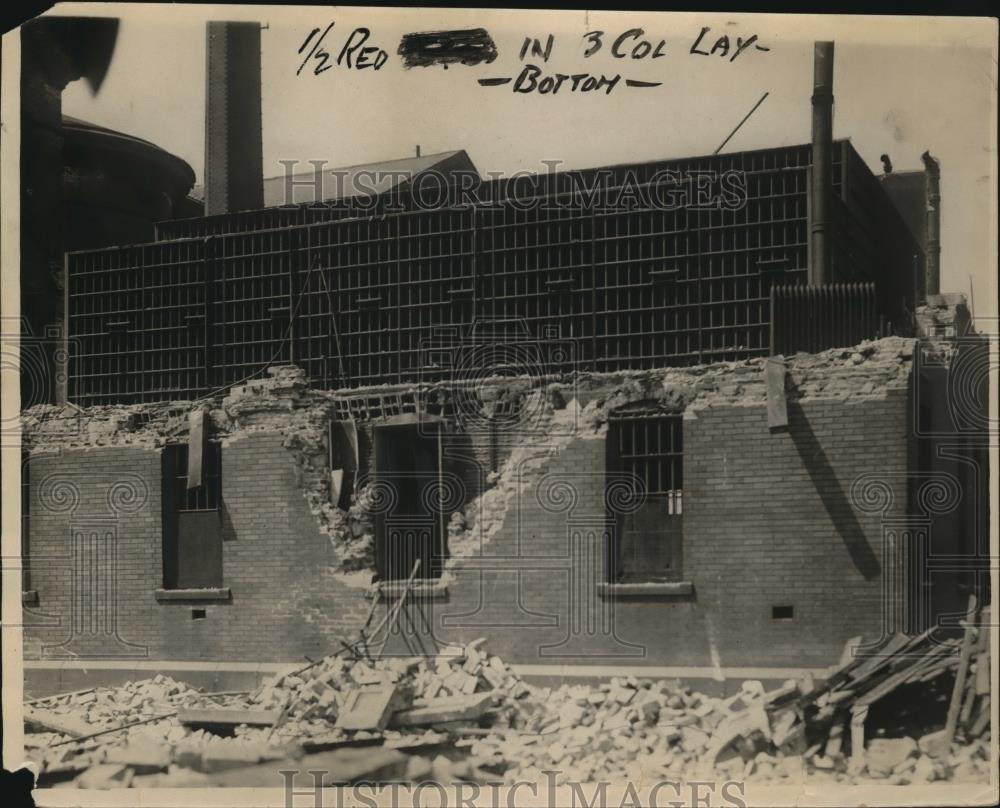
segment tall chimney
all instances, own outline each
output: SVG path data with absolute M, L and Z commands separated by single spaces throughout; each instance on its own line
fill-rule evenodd
M 831 281 L 830 214 L 832 187 L 833 110 L 833 84 L 834 42 L 816 42 L 814 46 L 814 86 L 812 98 L 812 161 L 811 184 L 811 255 L 809 279 L 810 284 L 821 285 Z
M 940 166 L 938 161 L 926 151 L 921 155 L 925 166 L 926 184 L 926 242 L 924 246 L 926 254 L 926 295 L 940 294 Z
M 261 115 L 261 28 L 259 22 L 208 22 L 206 36 L 206 136 L 205 159 L 205 213 L 209 215 L 263 207 L 262 130 Z

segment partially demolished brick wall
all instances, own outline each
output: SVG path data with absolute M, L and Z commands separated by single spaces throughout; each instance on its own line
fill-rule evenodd
M 351 637 L 366 612 L 374 545 L 370 510 L 359 495 L 345 512 L 332 503 L 327 424 L 347 410 L 348 398 L 431 403 L 450 425 L 442 450 L 445 466 L 468 483 L 448 518 L 448 559 L 441 584 L 413 603 L 439 641 L 486 635 L 501 655 L 517 662 L 720 666 L 829 664 L 849 635 L 879 630 L 883 566 L 883 521 L 906 511 L 905 476 L 912 453 L 907 433 L 913 341 L 891 338 L 849 349 L 788 358 L 788 430 L 770 432 L 762 360 L 680 369 L 483 382 L 473 395 L 439 386 L 352 391 L 349 395 L 310 390 L 296 368 L 281 368 L 206 402 L 215 436 L 223 439 L 224 577 L 232 600 L 216 603 L 158 602 L 152 592 L 161 585 L 159 521 L 159 454 L 165 442 L 185 440 L 189 402 L 72 411 L 38 407 L 24 415 L 26 442 L 32 446 L 31 561 L 38 616 L 25 615 L 30 638 L 57 645 L 69 632 L 65 609 L 73 579 L 45 559 L 66 554 L 68 532 L 80 521 L 113 521 L 118 540 L 117 636 L 161 659 L 286 660 L 322 652 Z M 606 524 L 604 442 L 609 411 L 647 398 L 666 401 L 685 411 L 685 588 L 608 593 L 603 588 L 601 545 Z M 148 497 L 140 507 L 107 512 L 113 476 L 127 471 L 145 481 Z M 60 509 L 45 488 L 46 477 L 72 470 L 92 472 L 72 510 Z M 866 472 L 889 480 L 894 496 L 883 509 L 858 501 L 851 487 Z M 469 400 L 488 412 L 499 397 L 516 403 L 506 424 L 490 436 L 471 415 Z M 361 422 L 356 483 L 371 477 L 362 436 L 373 424 Z M 384 410 L 374 423 L 408 415 L 402 405 Z M 794 606 L 792 620 L 772 620 L 774 606 Z M 572 546 L 582 549 L 590 567 L 574 566 Z M 42 614 L 56 614 L 60 625 L 43 625 Z M 193 608 L 204 608 L 205 619 L 192 620 Z
M 925 542 L 925 557 L 916 563 L 928 572 L 924 587 L 932 598 L 934 613 L 963 613 L 967 607 L 968 586 L 988 586 L 989 547 L 989 379 L 992 372 L 989 339 L 975 330 L 964 294 L 932 294 L 915 312 L 916 329 L 920 339 L 913 376 L 913 465 L 921 470 L 923 484 L 941 492 L 940 502 L 935 504 L 934 528 Z M 943 561 L 948 555 L 979 558 L 956 564 Z
M 448 603 L 430 603 L 441 637 L 449 642 L 485 634 L 508 658 L 522 663 L 647 664 L 703 667 L 826 665 L 850 635 L 881 633 L 883 589 L 905 559 L 883 555 L 883 525 L 906 515 L 910 341 L 887 341 L 847 351 L 797 357 L 789 361 L 789 429 L 770 432 L 760 363 L 635 375 L 603 387 L 591 378 L 578 379 L 578 399 L 590 401 L 570 418 L 580 426 L 567 437 L 518 451 L 501 481 L 523 472 L 521 483 L 486 494 L 482 503 L 484 530 L 477 535 L 486 564 L 474 553 L 451 559 Z M 602 592 L 605 490 L 603 425 L 610 409 L 653 397 L 685 405 L 684 586 L 637 586 Z M 883 509 L 858 500 L 854 484 L 867 472 L 888 483 L 892 496 Z M 792 619 L 773 619 L 773 607 L 793 606 Z M 502 499 L 504 507 L 492 511 L 492 499 Z

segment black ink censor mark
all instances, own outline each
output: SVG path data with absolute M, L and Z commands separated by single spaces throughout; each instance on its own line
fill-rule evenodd
M 469 66 L 492 63 L 497 57 L 496 46 L 486 28 L 415 33 L 406 34 L 402 37 L 397 52 L 402 58 L 405 69 L 438 65 L 461 64 Z

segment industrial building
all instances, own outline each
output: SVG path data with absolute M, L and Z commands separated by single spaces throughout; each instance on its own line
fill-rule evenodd
M 708 680 L 779 679 L 832 664 L 849 638 L 923 629 L 963 609 L 986 550 L 985 402 L 952 393 L 985 353 L 961 295 L 940 294 L 938 174 L 934 159 L 908 182 L 874 175 L 849 141 L 832 139 L 832 43 L 818 43 L 811 144 L 540 175 L 528 195 L 512 181 L 492 180 L 462 194 L 449 167 L 438 186 L 443 202 L 428 209 L 414 181 L 389 186 L 361 211 L 347 198 L 265 207 L 259 156 L 259 62 L 256 107 L 221 103 L 244 69 L 232 44 L 215 54 L 210 36 L 209 126 L 205 216 L 159 221 L 153 241 L 68 253 L 65 265 L 65 373 L 57 402 L 25 411 L 23 486 L 27 677 L 40 690 L 68 690 L 86 667 L 128 679 L 144 664 L 213 682 L 259 679 L 276 664 L 324 654 L 360 629 L 372 600 L 383 611 L 408 598 L 392 649 L 412 654 L 479 638 L 526 674 L 572 677 L 637 668 Z M 626 185 L 684 201 L 669 205 L 624 205 Z M 725 176 L 738 176 L 737 204 L 721 204 Z M 573 202 L 578 189 L 597 189 L 587 205 Z

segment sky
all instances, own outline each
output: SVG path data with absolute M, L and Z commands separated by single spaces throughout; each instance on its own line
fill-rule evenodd
M 712 153 L 766 91 L 768 97 L 726 146 L 724 152 L 809 142 L 814 40 L 827 38 L 836 42 L 834 137 L 848 138 L 875 173 L 881 173 L 880 154 L 888 153 L 896 171 L 921 168 L 920 153 L 929 149 L 942 166 L 942 291 L 971 292 L 977 318 L 996 317 L 996 23 L 991 20 L 869 17 L 854 19 L 811 16 L 398 9 L 257 7 L 195 8 L 130 5 L 124 13 L 114 59 L 103 87 L 95 97 L 82 81 L 69 85 L 62 96 L 64 113 L 145 138 L 187 160 L 202 183 L 204 139 L 205 19 L 252 19 L 262 22 L 262 92 L 265 177 L 282 173 L 281 160 L 325 160 L 330 167 L 406 157 L 419 145 L 424 154 L 463 148 L 481 172 L 545 171 L 545 161 L 558 160 L 569 169 Z M 497 46 L 498 58 L 491 64 L 404 68 L 396 48 L 406 32 L 486 27 Z M 335 24 L 323 42 L 333 62 L 356 27 L 370 28 L 369 44 L 388 52 L 383 68 L 359 70 L 340 65 L 314 75 L 315 58 L 297 75 L 306 53 L 298 50 L 313 28 Z M 547 74 L 585 72 L 623 78 L 612 92 L 514 93 L 511 84 L 483 88 L 477 78 L 517 76 L 528 61 Z M 525 36 L 544 40 L 551 33 L 554 42 L 547 62 L 519 54 Z M 724 34 L 732 43 L 726 56 L 690 53 L 693 42 L 707 25 L 699 50 L 707 50 Z M 620 32 L 642 27 L 642 38 L 628 38 L 624 58 L 614 58 L 610 47 Z M 601 50 L 585 58 L 586 32 L 603 30 Z M 643 38 L 651 43 L 648 57 L 633 60 L 628 52 Z M 625 88 L 625 78 L 663 83 L 653 88 Z M 737 39 L 759 38 L 732 60 Z M 662 39 L 661 58 L 650 58 Z

